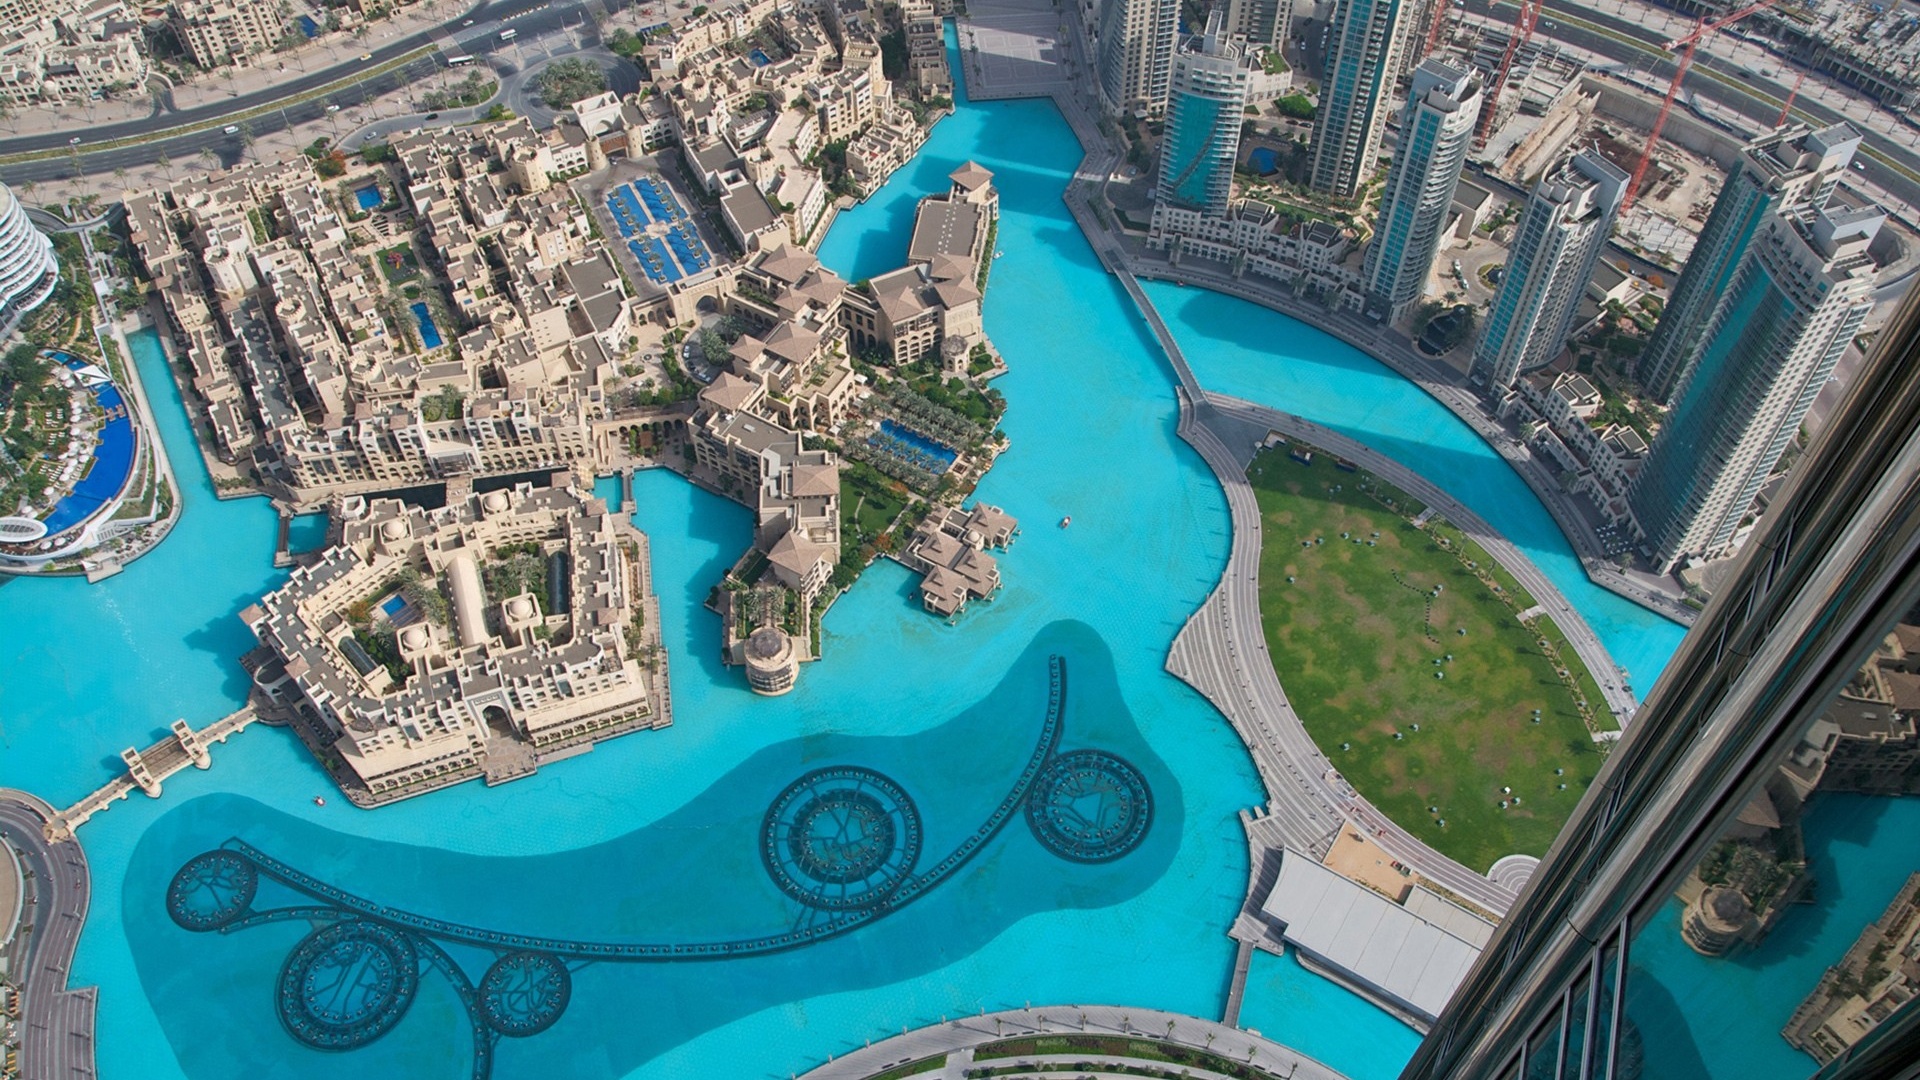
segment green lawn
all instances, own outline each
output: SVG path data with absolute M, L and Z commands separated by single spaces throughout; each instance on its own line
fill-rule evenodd
M 410 243 L 404 243 L 382 250 L 376 256 L 376 262 L 389 283 L 397 284 L 413 279 L 419 275 L 418 263 Z
M 1481 872 L 1504 854 L 1543 854 L 1603 760 L 1591 740 L 1574 693 L 1557 673 L 1564 663 L 1579 686 L 1592 681 L 1547 619 L 1532 632 L 1515 617 L 1533 601 L 1453 527 L 1435 520 L 1425 532 L 1399 513 L 1418 514 L 1419 503 L 1366 473 L 1340 471 L 1323 452 L 1307 467 L 1280 450 L 1262 453 L 1249 471 L 1265 521 L 1261 568 L 1261 607 L 1268 645 L 1283 686 L 1310 733 L 1352 785 L 1388 816 L 1438 850 Z M 1544 635 L 1561 659 L 1555 663 L 1538 644 Z M 1502 810 L 1506 786 L 1521 802 Z

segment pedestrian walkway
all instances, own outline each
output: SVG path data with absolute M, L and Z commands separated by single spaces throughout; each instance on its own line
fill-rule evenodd
M 1051 1035 L 1133 1039 L 1215 1055 L 1255 1069 L 1268 1076 L 1293 1080 L 1346 1080 L 1339 1072 L 1286 1046 L 1247 1031 L 1193 1016 L 1121 1006 L 1069 1004 L 1015 1009 L 939 1021 L 839 1055 L 799 1075 L 800 1080 L 865 1080 L 894 1067 L 948 1055 L 943 1077 L 959 1077 L 955 1057 L 976 1065 L 980 1048 L 1019 1037 Z M 1078 1062 L 1101 1064 L 1127 1062 L 1137 1066 L 1167 1067 L 1167 1061 L 1146 1057 L 1133 1058 L 1106 1050 L 1080 1050 L 1057 1054 L 1017 1054 L 1005 1058 L 1006 1065 L 1055 1065 L 1061 1075 L 1078 1077 L 1090 1074 Z M 1194 1078 L 1225 1077 L 1197 1066 L 1181 1065 Z M 1116 1075 L 1110 1070 L 1094 1075 Z

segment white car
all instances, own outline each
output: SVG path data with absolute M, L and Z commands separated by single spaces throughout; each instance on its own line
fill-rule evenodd
M 339 112 L 341 107 L 337 104 L 333 104 L 329 103 L 325 108 L 326 113 L 335 113 Z
M 228 125 L 223 128 L 224 133 L 230 135 L 239 134 L 239 127 L 236 125 Z

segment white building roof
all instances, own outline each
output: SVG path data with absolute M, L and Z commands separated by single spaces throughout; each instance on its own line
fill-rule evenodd
M 1277 881 L 1261 909 L 1285 926 L 1283 938 L 1316 960 L 1429 1022 L 1435 1019 L 1479 955 L 1481 949 L 1390 900 L 1293 851 L 1285 853 Z

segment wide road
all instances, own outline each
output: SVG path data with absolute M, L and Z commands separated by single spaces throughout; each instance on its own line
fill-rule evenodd
M 135 120 L 90 127 L 79 133 L 80 144 L 69 146 L 70 132 L 53 132 L 0 140 L 0 156 L 47 150 L 69 151 L 54 157 L 0 164 L 0 180 L 16 185 L 152 165 L 163 155 L 181 167 L 208 151 L 226 166 L 238 162 L 247 150 L 247 139 L 328 118 L 328 105 L 348 109 L 420 81 L 447 66 L 446 60 L 453 50 L 480 58 L 500 76 L 513 76 L 523 64 L 519 52 L 543 36 L 568 27 L 592 29 L 590 12 L 612 13 L 633 5 L 634 0 L 488 0 L 436 27 L 369 49 L 371 58 L 293 75 L 274 86 L 225 101 Z M 356 80 L 333 92 L 291 103 L 330 84 L 433 45 L 440 48 L 384 74 Z M 257 111 L 238 133 L 226 133 L 223 121 Z M 166 130 L 197 124 L 213 125 L 189 134 L 163 135 Z M 130 139 L 141 140 L 131 146 L 89 150 L 89 146 Z M 498 35 L 508 27 L 518 32 L 516 41 L 502 41 Z
M 1546 0 L 1546 13 L 1536 34 L 1650 73 L 1656 80 L 1670 79 L 1677 59 L 1663 45 L 1692 26 L 1691 20 L 1675 15 L 1672 24 L 1646 23 L 1575 0 Z M 1711 45 L 1699 49 L 1676 108 L 1691 94 L 1741 114 L 1758 132 L 1773 128 L 1799 67 L 1773 54 L 1768 67 L 1757 67 L 1713 52 Z M 1920 152 L 1828 104 L 1823 95 L 1847 95 L 1865 104 L 1866 98 L 1817 73 L 1810 73 L 1794 103 L 1794 113 L 1823 125 L 1846 121 L 1867 132 L 1870 154 L 1862 156 L 1860 174 L 1910 205 L 1920 206 Z M 1510 25 L 1518 9 L 1510 0 L 1465 0 L 1465 12 Z M 1623 14 L 1633 16 L 1643 13 L 1630 5 Z
M 69 970 L 89 908 L 90 876 L 85 855 L 77 841 L 54 844 L 46 840 L 43 830 L 55 813 L 45 802 L 23 792 L 0 788 L 0 840 L 16 850 L 31 879 L 26 885 L 30 900 L 22 926 L 31 925 L 11 947 L 14 977 L 21 980 L 23 1002 L 22 1077 L 26 1080 L 59 1080 L 94 1076 L 95 989 L 67 989 Z

